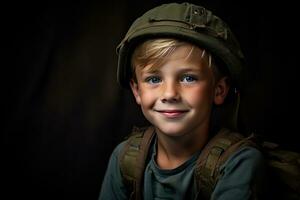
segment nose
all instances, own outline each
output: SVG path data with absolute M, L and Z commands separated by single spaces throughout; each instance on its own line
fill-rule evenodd
M 170 82 L 165 82 L 164 85 L 161 100 L 163 103 L 167 103 L 167 102 L 171 103 L 174 102 L 178 102 L 180 100 L 179 89 L 177 83 L 173 81 L 168 81 Z

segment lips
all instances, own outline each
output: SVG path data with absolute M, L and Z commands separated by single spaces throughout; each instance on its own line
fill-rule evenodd
M 159 110 L 156 112 L 158 112 L 164 116 L 168 118 L 177 118 L 182 116 L 189 111 L 185 110 Z

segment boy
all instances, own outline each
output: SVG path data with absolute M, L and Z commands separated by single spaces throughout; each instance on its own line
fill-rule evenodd
M 238 148 L 225 159 L 218 157 L 217 166 L 220 160 L 224 160 L 216 169 L 218 177 L 211 188 L 205 183 L 206 177 L 197 182 L 195 177 L 202 174 L 198 169 L 198 164 L 205 163 L 213 159 L 210 153 L 206 153 L 212 137 L 218 134 L 222 127 L 236 129 L 236 115 L 238 103 L 235 103 L 233 109 L 225 119 L 215 120 L 213 112 L 224 103 L 231 90 L 230 86 L 237 86 L 239 82 L 238 76 L 243 66 L 243 57 L 238 44 L 227 25 L 219 18 L 203 7 L 187 3 L 180 4 L 171 3 L 159 6 L 147 12 L 135 21 L 118 48 L 119 55 L 118 80 L 122 86 L 131 88 L 136 101 L 140 106 L 145 117 L 154 126 L 149 128 L 141 134 L 141 142 L 131 142 L 139 139 L 139 137 L 125 141 L 118 145 L 111 156 L 102 186 L 99 199 L 205 199 L 255 199 L 260 192 L 264 170 L 263 157 L 259 151 L 248 145 Z M 131 170 L 134 177 L 128 177 L 126 173 Z M 123 164 L 132 158 L 131 165 Z M 127 150 L 132 148 L 129 143 L 138 150 Z

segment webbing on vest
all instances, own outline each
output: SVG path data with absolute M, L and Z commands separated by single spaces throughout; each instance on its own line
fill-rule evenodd
M 209 199 L 219 179 L 222 175 L 219 169 L 226 161 L 231 155 L 239 149 L 245 146 L 255 146 L 251 139 L 253 136 L 246 138 L 238 133 L 232 132 L 228 129 L 223 128 L 214 136 L 204 148 L 201 153 L 197 161 L 194 173 L 195 182 L 198 193 L 197 194 L 196 199 Z
M 123 152 L 120 157 L 120 167 L 124 182 L 131 192 L 130 197 L 131 200 L 142 200 L 142 193 L 143 177 L 145 166 L 146 159 L 151 142 L 154 135 L 154 127 L 144 128 L 136 128 L 136 126 L 133 130 L 131 135 L 128 140 Z
M 232 132 L 227 129 L 221 129 L 218 134 L 212 138 L 202 151 L 196 162 L 196 165 L 194 173 L 194 177 L 197 194 L 195 199 L 210 199 L 210 197 L 218 180 L 222 175 L 219 170 L 220 166 L 237 150 L 245 146 L 255 146 L 251 140 L 252 136 L 245 138 L 239 133 Z M 153 126 L 148 128 L 134 129 L 132 134 L 129 138 L 120 157 L 120 167 L 124 183 L 130 192 L 130 200 L 141 200 L 143 195 L 143 177 L 145 169 L 145 164 L 151 142 L 154 135 L 154 130 Z

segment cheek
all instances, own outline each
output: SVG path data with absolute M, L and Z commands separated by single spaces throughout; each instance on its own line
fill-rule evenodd
M 142 107 L 147 107 L 152 106 L 155 102 L 157 98 L 155 92 L 147 90 L 141 90 L 140 93 Z
M 211 89 L 212 88 L 206 87 L 195 87 L 186 92 L 185 95 L 186 98 L 185 98 L 189 103 L 190 105 L 197 106 L 204 104 L 211 104 L 213 100 L 213 93 Z

